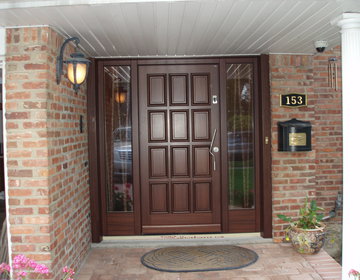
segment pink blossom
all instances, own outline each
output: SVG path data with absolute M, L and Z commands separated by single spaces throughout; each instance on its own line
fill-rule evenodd
M 23 279 L 25 276 L 26 278 L 27 272 L 23 271 L 18 272 L 16 273 L 17 279 Z
M 2 263 L 1 265 L 0 263 L 0 272 L 6 272 L 4 271 L 9 272 L 10 272 L 11 267 L 7 264 L 6 263 Z
M 28 267 L 35 269 L 38 264 L 33 260 L 30 259 L 28 262 Z
M 63 269 L 63 272 L 69 274 L 71 276 L 75 274 L 74 270 L 70 268 L 67 266 L 66 265 Z
M 353 269 L 351 269 L 348 274 L 349 276 L 354 275 L 352 276 L 356 276 L 360 275 L 360 273 L 357 271 Z
M 348 274 L 350 278 L 352 275 L 354 278 L 354 280 L 360 280 L 360 274 L 357 270 L 351 269 Z
M 23 255 L 18 255 L 14 257 L 13 262 L 13 267 L 14 269 L 25 268 L 30 259 L 29 259 Z
M 34 267 L 34 272 L 42 274 L 48 274 L 49 272 L 49 270 L 47 266 L 42 264 L 37 264 L 35 268 Z

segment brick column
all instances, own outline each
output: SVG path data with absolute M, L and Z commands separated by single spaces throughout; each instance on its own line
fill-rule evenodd
M 359 118 L 357 116 L 359 112 L 360 96 L 360 81 L 359 76 L 360 54 L 360 13 L 345 13 L 333 22 L 341 27 L 342 39 L 342 57 L 343 101 L 343 126 L 344 146 L 343 150 L 344 172 L 343 211 L 343 253 L 342 257 L 343 275 L 343 279 L 348 279 L 347 274 L 351 268 L 360 271 L 360 252 L 358 215 L 360 212 L 360 206 L 359 199 L 360 195 L 359 182 L 359 160 L 360 156 L 359 147 L 359 134 L 357 122 Z
M 283 214 L 294 217 L 298 216 L 298 210 L 303 204 L 306 197 L 314 197 L 316 188 L 315 183 L 315 145 L 316 147 L 314 133 L 312 139 L 313 151 L 307 152 L 277 152 L 278 146 L 277 121 L 284 121 L 294 118 L 305 121 L 309 121 L 314 125 L 315 115 L 315 104 L 313 84 L 313 55 L 270 55 L 271 104 L 272 124 L 272 172 L 273 194 L 273 236 L 275 241 L 281 241 L 284 236 L 284 229 L 289 225 L 277 218 L 277 214 Z M 306 93 L 308 96 L 308 106 L 301 108 L 288 108 L 280 107 L 279 98 L 281 93 Z
M 6 111 L 7 151 L 9 210 L 11 241 L 11 254 L 15 255 L 20 253 L 49 265 L 54 274 L 53 279 L 58 279 L 61 267 L 67 265 L 77 268 L 87 252 L 90 242 L 89 199 L 87 159 L 87 130 L 83 133 L 79 133 L 79 119 L 81 114 L 86 120 L 86 104 L 85 85 L 76 95 L 67 79 L 63 77 L 60 86 L 55 83 L 55 64 L 58 51 L 64 39 L 47 26 L 37 28 L 25 28 L 7 29 L 6 64 Z M 67 57 L 72 50 L 69 45 L 66 50 Z

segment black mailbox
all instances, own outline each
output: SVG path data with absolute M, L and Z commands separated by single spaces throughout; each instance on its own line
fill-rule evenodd
M 292 152 L 303 151 L 311 151 L 311 123 L 306 121 L 301 121 L 294 118 L 290 120 L 282 122 L 278 122 L 278 151 L 288 151 Z

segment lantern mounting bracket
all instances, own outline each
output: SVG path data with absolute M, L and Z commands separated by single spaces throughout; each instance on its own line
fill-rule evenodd
M 76 66 L 77 63 L 83 63 L 87 65 L 91 62 L 90 61 L 86 59 L 82 53 L 78 51 L 78 47 L 81 40 L 77 37 L 72 37 L 65 40 L 60 49 L 60 53 L 57 57 L 56 68 L 56 80 L 57 84 L 60 84 L 61 78 L 62 73 L 63 75 L 63 64 L 65 63 L 69 64 L 73 64 Z M 67 44 L 73 40 L 76 46 L 75 53 L 70 54 L 70 59 L 66 61 L 64 61 L 64 50 Z M 71 82 L 75 84 L 73 84 L 74 89 L 77 93 L 79 87 L 82 82 L 78 83 L 76 80 L 76 70 L 74 70 L 74 78 L 75 82 Z
M 59 55 L 57 57 L 56 74 L 56 78 L 57 84 L 60 84 L 61 78 L 62 73 L 63 75 L 63 63 L 64 63 L 63 59 L 63 55 L 65 47 L 70 41 L 75 41 L 76 46 L 77 48 L 80 41 L 78 37 L 73 37 L 65 40 L 61 47 Z

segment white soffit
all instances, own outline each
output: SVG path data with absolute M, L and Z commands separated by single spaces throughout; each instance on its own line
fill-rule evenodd
M 338 27 L 331 25 L 331 20 L 345 12 L 360 12 L 360 0 L 211 0 L 151 1 L 119 0 L 78 0 L 8 1 L 0 0 L 0 26 L 6 27 L 40 25 L 50 25 L 65 36 L 78 36 L 81 40 L 81 46 L 91 57 L 164 56 L 185 56 L 232 55 L 268 53 L 315 53 L 313 42 L 317 40 L 327 40 L 330 47 L 340 44 L 340 33 Z
M 6 47 L 5 43 L 6 41 L 5 33 L 5 29 L 0 27 L 0 62 L 5 55 L 5 45 Z

